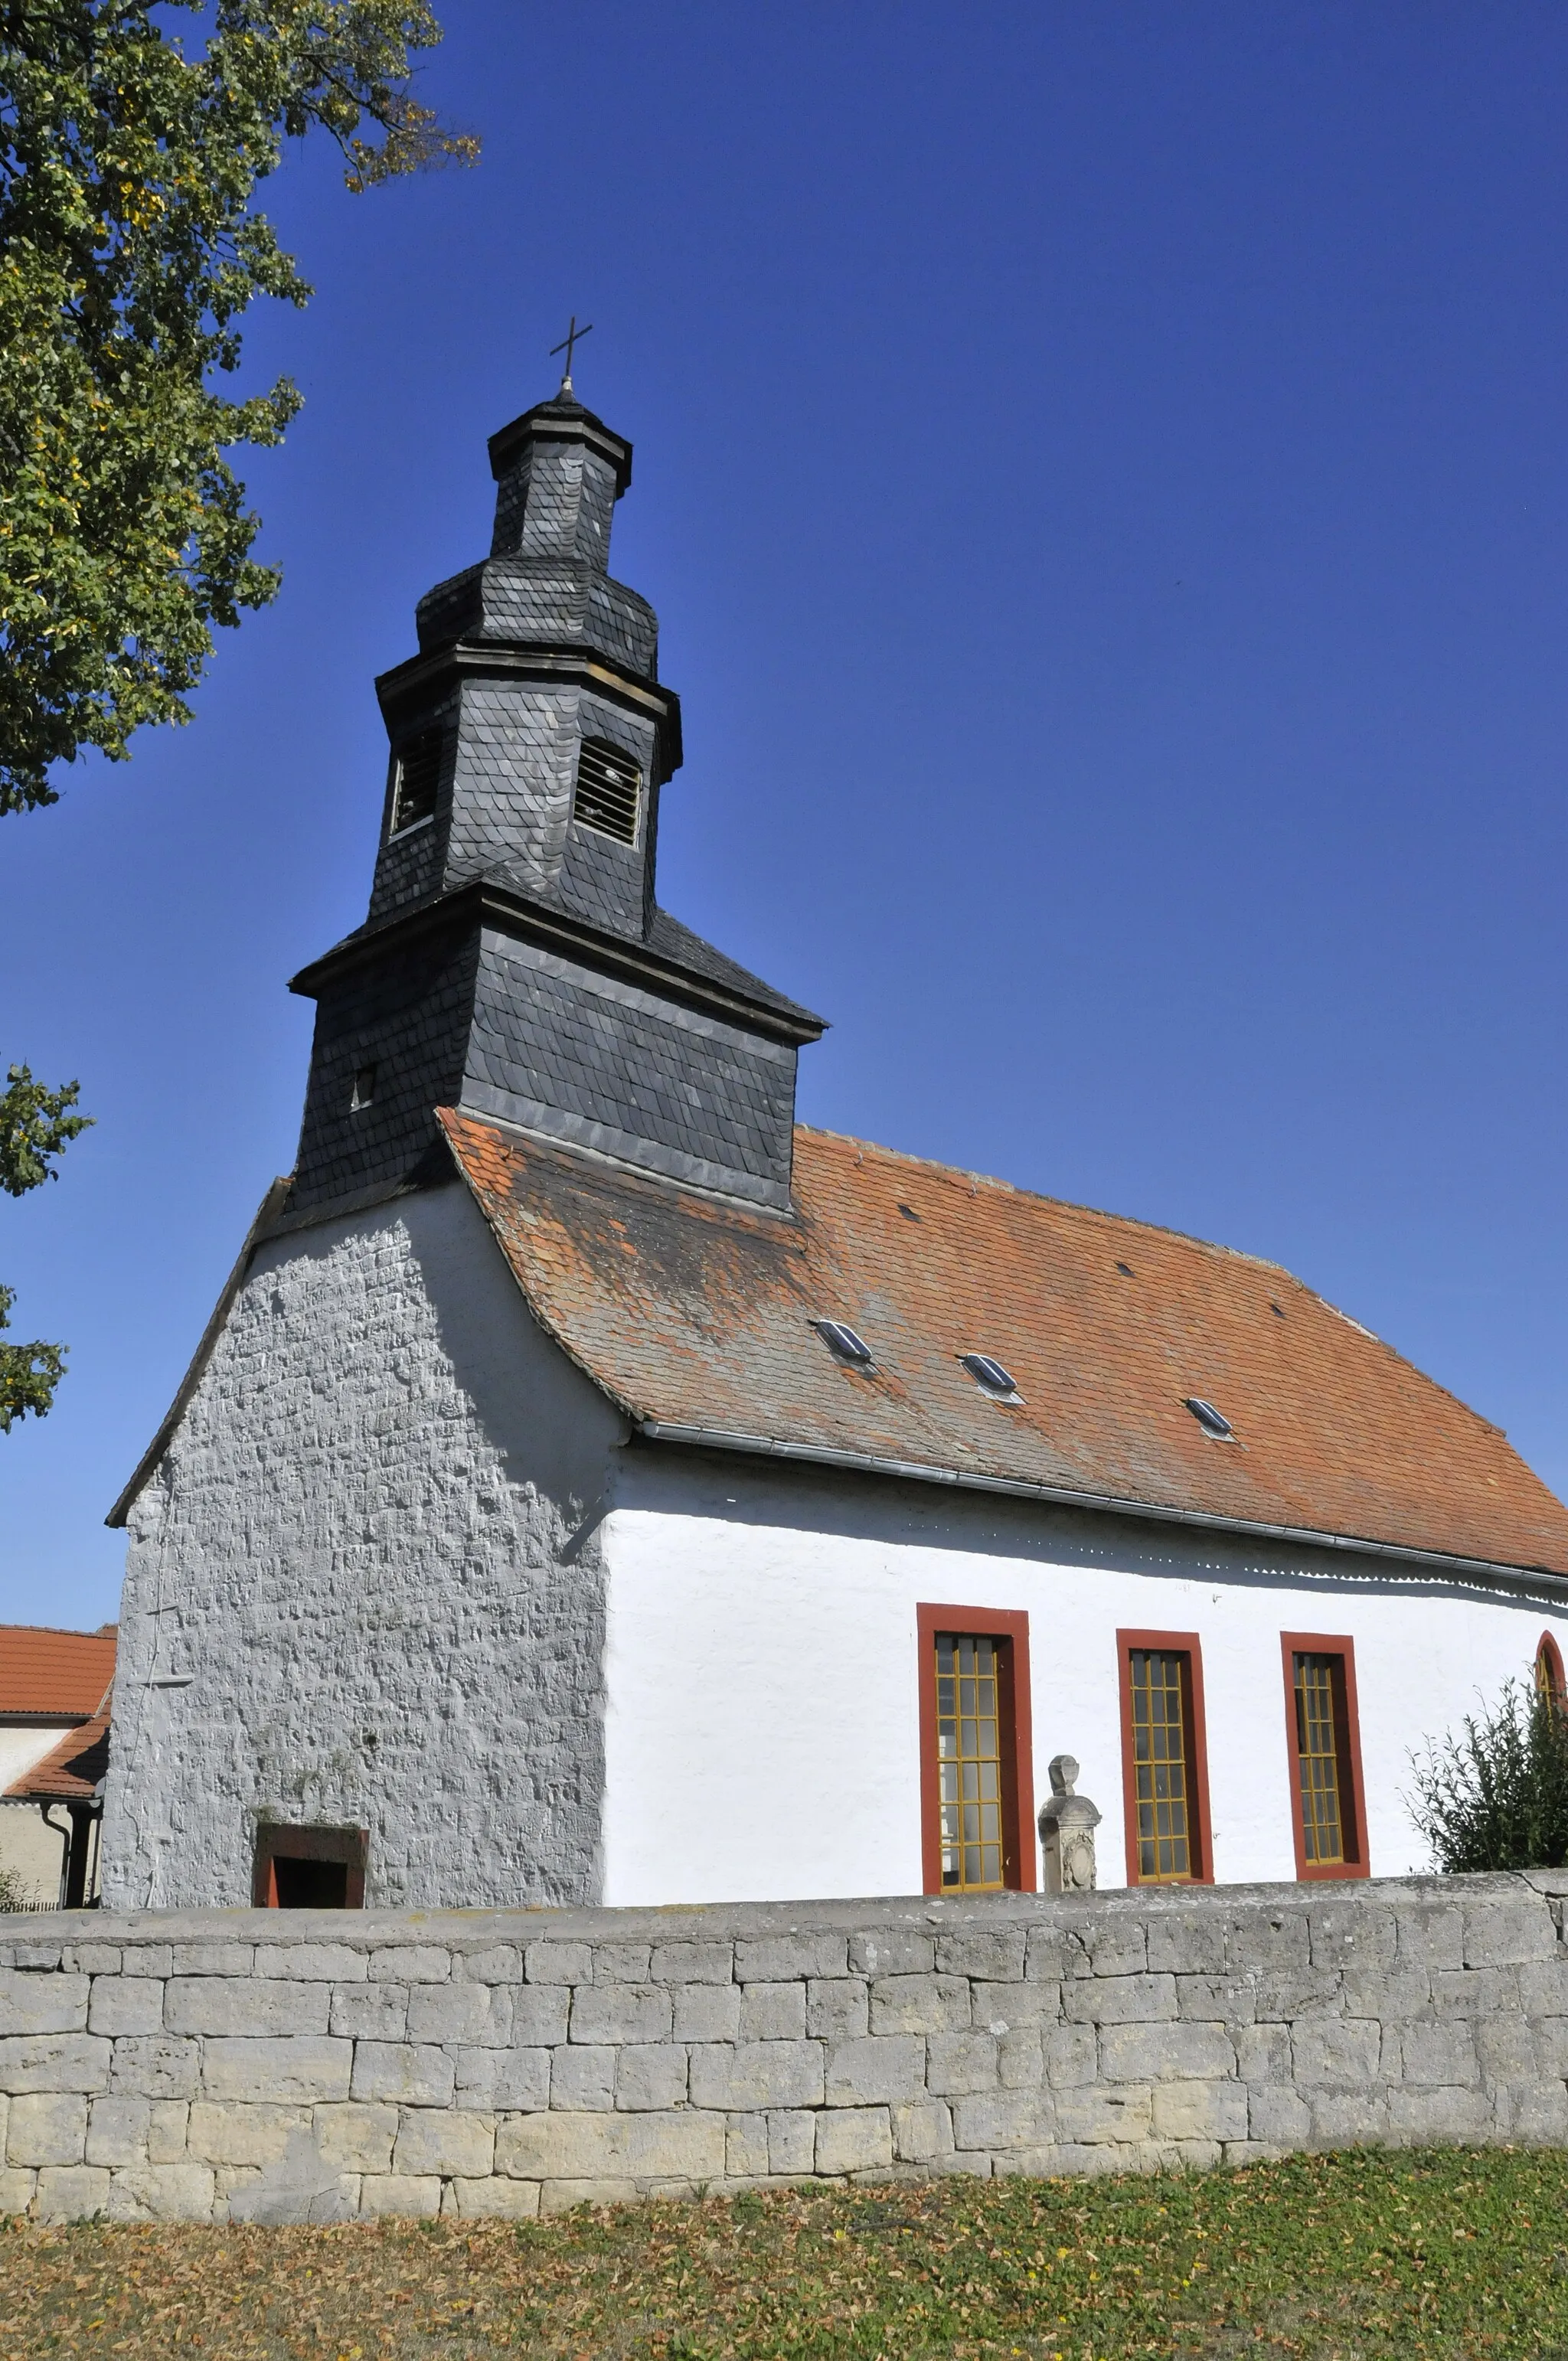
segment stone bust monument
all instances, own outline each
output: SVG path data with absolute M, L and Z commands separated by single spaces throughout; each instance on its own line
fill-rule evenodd
M 1080 1767 L 1073 1757 L 1058 1753 L 1047 1766 L 1052 1791 L 1039 1811 L 1038 1823 L 1044 1855 L 1047 1891 L 1051 1894 L 1091 1891 L 1096 1887 L 1095 1829 L 1102 1816 L 1094 1803 L 1074 1792 Z

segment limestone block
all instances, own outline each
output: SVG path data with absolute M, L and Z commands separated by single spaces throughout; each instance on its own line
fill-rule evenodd
M 13 2098 L 8 2113 L 5 2161 L 12 2166 L 32 2167 L 81 2165 L 84 2158 L 88 2115 L 88 2099 L 77 2093 L 32 2093 Z
M 974 2093 L 998 2086 L 998 2041 L 992 2035 L 972 2032 L 930 2036 L 927 2045 L 927 2088 L 933 2093 L 948 2096 Z
M 935 1946 L 935 1965 L 938 1974 L 962 1976 L 997 1983 L 1014 1983 L 1024 1980 L 1027 1929 L 1017 1927 L 993 1930 L 967 1930 L 937 1936 Z
M 1487 2087 L 1506 2083 L 1532 2084 L 1541 2080 L 1547 2070 L 1533 2027 L 1525 2020 L 1508 2017 L 1474 2019 L 1468 2023 L 1483 2081 Z
M 606 2206 L 630 2202 L 641 2194 L 637 2181 L 628 2179 L 550 2180 L 539 2185 L 539 2212 L 546 2217 L 574 2210 L 582 2204 Z
M 1144 1973 L 1147 1965 L 1146 1929 L 1143 1916 L 1121 1914 L 1087 1916 L 1075 1921 L 1067 1938 L 1062 1972 L 1066 1976 L 1117 1977 Z
M 1520 2005 L 1525 2015 L 1532 2017 L 1568 2015 L 1568 1958 L 1560 1956 L 1552 1960 L 1522 1963 L 1518 1970 L 1518 1988 Z
M 505 1996 L 510 2004 L 510 2042 L 518 2046 L 549 2047 L 567 2040 L 570 1993 L 560 1986 L 512 1987 Z
M 291 1942 L 258 1945 L 255 1954 L 255 1974 L 261 1979 L 290 1979 L 336 1983 L 364 1983 L 369 1971 L 367 1952 L 346 1944 Z
M 1248 2133 L 1250 2139 L 1283 2149 L 1301 2146 L 1311 2135 L 1311 2113 L 1306 2100 L 1291 2086 L 1285 2084 L 1254 2084 L 1247 2085 Z
M 1322 2018 L 1305 2019 L 1292 2030 L 1291 2040 L 1295 2081 L 1304 2090 L 1336 2086 L 1365 2090 L 1377 2078 L 1379 2059 L 1379 2029 L 1376 2023 Z
M 5 1964 L 22 1971 L 37 1972 L 52 1972 L 62 1969 L 63 1947 L 58 1942 L 31 1942 L 16 1941 L 7 1947 Z
M 455 2095 L 457 2105 L 493 2110 L 529 2110 L 549 2104 L 550 2052 L 544 2048 L 508 2049 L 453 2048 L 449 2051 L 455 2068 Z
M 1175 1976 L 1129 1972 L 1103 1980 L 1069 1980 L 1062 1988 L 1063 2011 L 1069 2021 L 1102 2024 L 1173 2021 L 1178 2015 Z
M 1403 2081 L 1409 2085 L 1476 2085 L 1481 2080 L 1471 2023 L 1462 2018 L 1430 2024 L 1410 2024 L 1399 2028 L 1394 2037 L 1399 2047 Z
M 739 2037 L 743 2041 L 804 2038 L 806 2032 L 806 1986 L 802 1981 L 781 1983 L 754 1983 L 742 1985 Z
M 1387 2135 L 1394 2139 L 1425 2145 L 1485 2139 L 1492 2129 L 1492 2105 L 1486 2094 L 1474 2087 L 1412 2086 L 1408 2084 L 1387 2092 Z
M 151 2103 L 142 2099 L 99 2096 L 92 2100 L 83 2160 L 90 2164 L 107 2167 L 126 2167 L 147 2162 Z
M 369 1954 L 368 1975 L 370 1980 L 412 1984 L 419 1982 L 441 1982 L 448 1980 L 451 1973 L 451 1954 L 443 1947 L 410 1944 L 380 1948 Z
M 32 2210 L 34 2218 L 42 2223 L 87 2221 L 106 2211 L 112 2177 L 108 2169 L 80 2165 L 74 2167 L 45 2168 L 38 2173 Z
M 808 2111 L 771 2111 L 766 2116 L 766 2170 L 773 2175 L 808 2175 L 814 2170 L 817 2114 Z
M 1398 1901 L 1395 1906 L 1398 1964 L 1454 1971 L 1464 1965 L 1464 1922 L 1462 1910 L 1455 1905 L 1444 1902 Z
M 805 2029 L 814 2038 L 829 2039 L 864 2036 L 869 2030 L 868 1985 L 863 1978 L 850 1977 L 840 1979 L 812 1979 L 806 1984 L 806 2015 Z
M 847 1960 L 851 1974 L 866 1979 L 899 1974 L 931 1974 L 935 1969 L 935 1936 L 911 1929 L 893 1928 L 850 1936 Z
M 442 2185 L 439 2176 L 420 2177 L 366 2175 L 360 2182 L 359 2212 L 362 2218 L 428 2218 L 440 2214 Z
M 1003 2088 L 1019 2089 L 1037 2087 L 1044 2080 L 1044 2047 L 1039 2026 L 1029 2026 L 1007 2030 L 997 2041 L 999 2080 Z
M 203 2045 L 203 2084 L 207 2096 L 223 2099 L 287 2102 L 341 2099 L 349 2096 L 350 2073 L 356 2056 L 355 2046 L 323 2034 L 291 2037 L 209 2038 Z M 355 2095 L 384 2096 L 378 2092 Z
M 564 2047 L 551 2053 L 550 2096 L 552 2107 L 568 2112 L 608 2111 L 613 2107 L 617 2049 L 606 2047 L 583 2046 L 575 2048 Z
M 1100 2064 L 1102 2078 L 1112 2083 L 1212 2079 L 1236 2075 L 1236 2051 L 1223 2026 L 1179 2023 L 1151 2026 L 1125 2024 L 1102 2027 L 1100 2036 Z
M 554 2112 L 504 2118 L 497 2129 L 496 2169 L 515 2178 L 544 2181 L 660 2179 L 682 2179 L 698 2181 L 722 2179 L 725 2169 L 726 2124 L 724 2115 L 678 2112 L 664 2114 L 572 2114 Z
M 1250 2084 L 1289 2084 L 1294 2074 L 1288 2028 L 1281 2024 L 1241 2028 L 1235 2037 L 1239 2077 Z
M 124 1954 L 121 1945 L 95 1942 L 87 1942 L 64 1946 L 61 1954 L 61 1967 L 65 1972 L 118 1977 L 124 1970 Z
M 758 2113 L 738 2112 L 728 2116 L 726 2123 L 726 2177 L 731 2180 L 763 2179 L 768 2175 L 767 2115 Z
M 196 2039 L 153 2036 L 143 2037 L 121 2037 L 113 2044 L 112 2088 L 116 2094 L 139 2095 L 166 2102 L 192 2098 L 201 2085 L 201 2045 Z M 4 2080 L 6 2069 L 0 2059 L 0 2080 Z
M 254 1971 L 254 1945 L 236 1940 L 220 1940 L 173 1945 L 169 1973 L 175 1977 L 249 1977 Z
M 1521 1895 L 1517 1898 L 1500 1897 L 1467 1905 L 1464 1911 L 1464 1964 L 1473 1969 L 1553 1960 L 1558 1956 L 1558 1936 L 1546 1899 Z
M 166 1981 L 174 1972 L 172 1946 L 166 1943 L 136 1939 L 126 1941 L 121 1948 L 121 1971 L 126 1978 L 142 1978 Z
M 147 2163 L 114 2171 L 104 2211 L 109 2221 L 138 2221 L 156 2220 L 205 2222 L 213 2220 L 216 2180 L 211 2167 L 188 2159 L 164 2164 Z
M 737 1940 L 733 1975 L 739 1982 L 778 1982 L 815 1977 L 840 1977 L 849 1972 L 847 1935 L 828 1932 Z
M 687 2095 L 687 2057 L 685 2049 L 669 2043 L 646 2046 L 628 2045 L 619 2051 L 615 2084 L 615 2103 L 618 2108 L 634 2111 L 654 2111 L 685 2105 Z
M 219 2217 L 272 2226 L 353 2220 L 359 2210 L 360 2177 L 356 2172 L 341 2172 L 323 2157 L 313 2131 L 301 2128 L 291 2132 L 283 2158 L 261 2169 L 219 2166 L 215 2170 L 214 2208 Z
M 1533 2027 L 1544 2072 L 1558 2077 L 1568 2077 L 1568 2016 L 1537 2020 Z
M 1358 2089 L 1313 2089 L 1304 2093 L 1310 2112 L 1312 2143 L 1323 2146 L 1353 2146 L 1383 2141 L 1388 2135 L 1388 2095 L 1381 2086 L 1367 2085 Z
M 1239 1909 L 1227 1917 L 1225 1965 L 1251 1972 L 1269 1968 L 1310 1970 L 1310 1920 L 1304 1909 L 1282 1909 L 1266 1904 Z
M 734 1945 L 727 1941 L 664 1943 L 653 1948 L 648 1979 L 656 1983 L 727 1985 L 732 1979 Z
M 90 2032 L 105 2037 L 156 2034 L 163 2029 L 164 1984 L 150 1979 L 100 1976 L 93 1982 L 87 2021 Z
M 1025 1981 L 1059 1983 L 1069 1971 L 1069 1946 L 1066 1929 L 1052 1926 L 1034 1926 L 1028 1932 L 1025 1963 Z
M 1180 1975 L 1217 1976 L 1225 1971 L 1225 1926 L 1212 1910 L 1176 1905 L 1150 1916 L 1147 1930 L 1147 1970 L 1152 1972 L 1171 1972 Z
M 1004 2151 L 1047 2143 L 1055 2137 L 1058 2116 L 1056 2103 L 1043 2092 L 995 2092 L 956 2099 L 951 2105 L 954 2141 L 957 2151 Z
M 973 2024 L 993 2032 L 1025 2024 L 1043 2026 L 1057 2022 L 1061 2015 L 1061 1982 L 1044 1980 L 1025 1980 L 1023 1983 L 1000 1985 L 979 1982 L 970 1984 Z
M 1431 1977 L 1425 1968 L 1407 1966 L 1387 1970 L 1349 1971 L 1341 1982 L 1339 2012 L 1348 2017 L 1375 2019 L 1385 2024 L 1413 2020 L 1431 2015 Z
M 674 1987 L 674 2038 L 678 2041 L 732 2041 L 739 2033 L 740 1993 L 739 1986 L 690 1984 Z
M 694 2046 L 690 2052 L 690 2094 L 693 2106 L 726 2110 L 819 2105 L 824 2092 L 824 2051 L 821 2044 L 806 2040 Z
M 913 2164 L 926 2164 L 952 2154 L 954 2146 L 950 2116 L 947 2107 L 937 2102 L 915 2102 L 891 2110 L 895 2158 Z
M 1467 1970 L 1433 1970 L 1431 1974 L 1433 2012 L 1438 2015 L 1521 2014 L 1521 1969 L 1511 1964 Z
M 527 1945 L 525 1951 L 525 1968 L 530 1984 L 589 1984 L 593 1979 L 593 1952 L 587 1944 L 543 1941 Z
M 488 2114 L 456 2110 L 411 2109 L 403 2114 L 392 2157 L 392 2176 L 422 2176 L 432 2173 L 474 2179 L 488 2177 L 494 2169 L 495 2119 Z
M 199 2100 L 192 2103 L 187 2129 L 187 2145 L 192 2157 L 210 2164 L 265 2166 L 281 2159 L 287 2153 L 291 2134 L 311 2126 L 311 2109 L 299 2105 L 289 2106 L 261 2102 L 237 2103 Z
M 461 1964 L 466 1981 L 477 1982 L 521 1984 L 525 1972 L 522 1950 L 516 1946 L 501 1945 L 473 1952 L 454 1955 L 454 1973 Z
M 884 2105 L 856 2109 L 825 2109 L 816 2117 L 815 2169 L 819 2174 L 835 2174 L 887 2169 L 893 2162 L 892 2129 L 888 2111 Z
M 912 2035 L 967 2029 L 972 2022 L 970 1991 L 967 1978 L 932 1975 L 894 1975 L 875 1979 L 870 1988 L 871 2023 L 873 2035 Z
M 90 1982 L 85 1975 L 31 1973 L 0 1970 L 0 2037 L 39 2035 L 77 2032 L 86 2028 Z
M 1182 2142 L 1193 2140 L 1226 2141 L 1249 2137 L 1249 2097 L 1246 2086 L 1235 2081 L 1180 2081 L 1157 2083 L 1153 2090 L 1153 2133 L 1157 2139 Z
M 1063 2025 L 1053 2028 L 1044 2036 L 1045 2075 L 1053 2089 L 1080 2088 L 1094 2083 L 1098 2077 L 1098 2048 L 1094 2028 L 1088 2025 Z
M 108 2087 L 113 2046 L 108 2040 L 85 2034 L 41 2035 L 0 2038 L 0 2088 L 12 2093 L 61 2092 L 96 2092 Z
M 450 2185 L 453 2211 L 459 2218 L 521 2220 L 538 2215 L 540 2196 L 538 2184 L 499 2177 L 473 2180 L 455 2179 Z
M 334 2037 L 386 2042 L 400 2042 L 406 2039 L 410 1987 L 401 1984 L 367 1982 L 363 1985 L 333 1990 L 328 2028 Z M 426 1988 L 442 1991 L 440 1986 Z
M 408 2008 L 408 2037 L 416 2042 L 456 2043 L 483 2047 L 505 2047 L 511 2039 L 512 1993 L 508 1986 L 462 1982 L 415 1984 L 410 1991 Z
M 1568 2094 L 1561 2081 L 1553 2080 L 1503 2086 L 1493 2092 L 1494 2136 L 1523 2145 L 1568 2146 Z
M 390 2104 L 347 2102 L 317 2106 L 313 2111 L 313 2129 L 315 2145 L 323 2163 L 339 2171 L 384 2175 L 390 2170 L 391 2150 L 400 2125 L 399 2110 Z
M 1194 2021 L 1223 2023 L 1232 2028 L 1253 2023 L 1256 2013 L 1255 1990 L 1252 1982 L 1232 1971 L 1218 1974 L 1177 1975 L 1176 1982 L 1177 2012 L 1179 2018 Z
M 625 1983 L 577 1987 L 574 1993 L 570 2019 L 570 2037 L 573 2042 L 587 2043 L 654 2042 L 671 2037 L 673 2016 L 671 1994 L 661 1987 Z
M 598 1983 L 619 1983 L 644 1985 L 650 1982 L 650 1947 L 647 1943 L 609 1942 L 593 1946 L 593 1982 Z
M 920 2036 L 856 2037 L 828 2046 L 825 2083 L 816 2095 L 825 2095 L 828 2103 L 846 2106 L 902 2103 L 920 2098 L 925 2093 L 927 2045 Z
M 362 2041 L 354 2045 L 351 2054 L 347 2044 L 332 2043 L 331 2048 L 353 2058 L 352 2084 L 316 2095 L 331 2098 L 351 2097 L 363 2101 L 389 2101 L 409 2105 L 446 2106 L 453 2101 L 455 2076 L 454 2060 L 445 2051 L 433 2045 L 393 2044 Z
M 1058 2090 L 1055 2104 L 1058 2135 L 1066 2142 L 1097 2147 L 1108 2141 L 1119 2143 L 1137 2142 L 1149 2138 L 1152 2127 L 1152 2092 L 1148 2087 L 1123 2086 L 1115 2089 L 1090 2088 Z
M 0 2216 L 25 2213 L 33 2202 L 37 2183 L 37 2173 L 29 2169 L 0 2169 Z
M 148 2129 L 148 2161 L 156 2164 L 181 2161 L 187 2153 L 188 2103 L 184 2102 L 154 2101 L 149 2103 L 150 2110 Z M 88 2162 L 95 2160 L 89 2154 Z
M 1357 1897 L 1354 1901 L 1327 1900 L 1308 1908 L 1310 1963 L 1362 1976 L 1389 1972 L 1395 1965 L 1398 1945 L 1394 1911 Z
M 326 2035 L 332 1993 L 329 1985 L 254 1978 L 203 1977 L 173 1980 L 165 1989 L 164 2025 L 170 2034 L 193 2036 L 262 2037 Z

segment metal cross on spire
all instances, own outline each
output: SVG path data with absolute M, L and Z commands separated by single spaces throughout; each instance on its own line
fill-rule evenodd
M 578 328 L 574 313 L 572 317 L 567 337 L 551 350 L 551 357 L 564 351 L 566 357 L 560 390 L 560 394 L 571 394 L 573 390 L 572 372 L 574 345 L 592 331 L 592 323 Z

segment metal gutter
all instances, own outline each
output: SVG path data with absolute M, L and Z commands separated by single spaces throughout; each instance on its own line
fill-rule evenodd
M 646 1420 L 634 1422 L 636 1433 L 647 1440 L 794 1460 L 872 1475 L 1091 1510 L 1129 1518 L 1166 1522 L 1432 1567 L 1448 1576 L 1515 1587 L 1526 1586 L 1568 1601 L 1568 1577 L 1541 1568 L 1520 1566 L 1317 1530 L 1241 1519 L 1069 1488 L 985 1476 L 968 1470 L 881 1458 L 829 1446 L 794 1443 L 772 1437 Z

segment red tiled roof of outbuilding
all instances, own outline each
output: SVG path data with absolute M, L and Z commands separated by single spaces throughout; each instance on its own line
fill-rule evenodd
M 573 1358 L 638 1422 L 866 1460 L 1215 1521 L 1366 1541 L 1384 1547 L 1568 1574 L 1568 1512 L 1493 1426 L 1278 1266 L 1180 1235 L 806 1127 L 796 1128 L 793 1217 L 754 1213 L 445 1110 L 441 1117 L 456 1159 L 535 1313 Z M 809 1323 L 819 1317 L 847 1322 L 873 1350 L 871 1376 L 837 1362 Z M 991 1354 L 1014 1375 L 1023 1400 L 1013 1407 L 986 1395 L 959 1364 L 964 1352 Z M 1212 1401 L 1234 1424 L 1234 1442 L 1212 1440 L 1185 1404 L 1193 1395 Z
M 83 1726 L 71 1730 L 39 1762 L 5 1790 L 5 1800 L 47 1803 L 52 1801 L 81 1802 L 91 1800 L 107 1771 L 112 1690 L 105 1690 L 93 1714 Z
M 95 1632 L 0 1625 L 0 1720 L 61 1721 L 82 1720 L 93 1715 L 114 1674 L 116 1639 L 113 1626 Z

